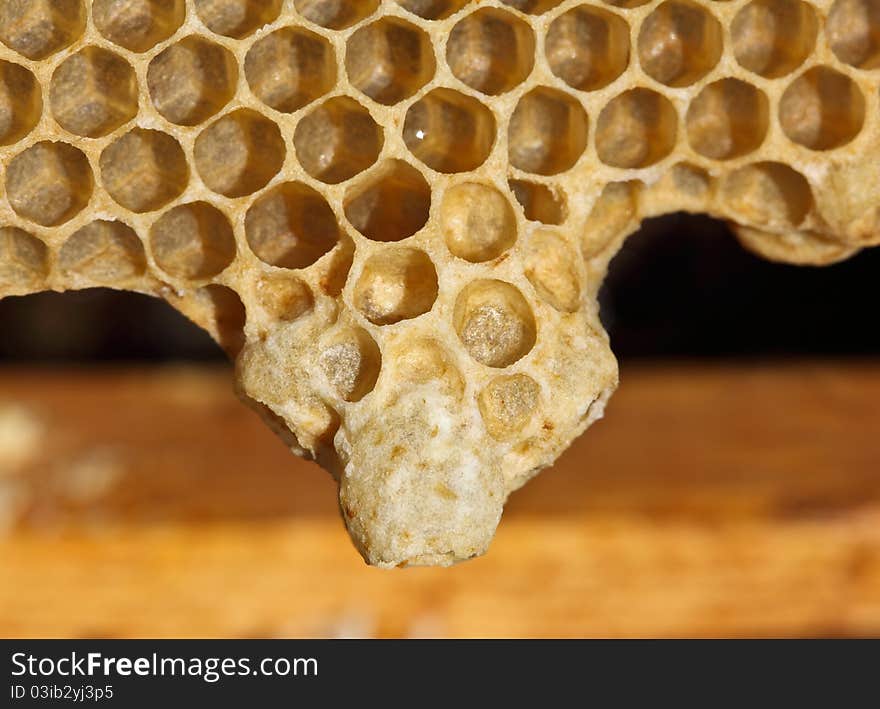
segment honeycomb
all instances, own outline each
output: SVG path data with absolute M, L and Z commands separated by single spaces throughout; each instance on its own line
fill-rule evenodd
M 235 360 L 238 390 L 298 454 L 316 459 L 339 481 L 341 514 L 357 547 L 371 565 L 448 564 L 485 551 L 509 494 L 553 460 L 598 417 L 617 383 L 617 367 L 598 316 L 597 293 L 612 258 L 643 218 L 678 210 L 704 212 L 729 221 L 745 246 L 771 259 L 804 264 L 829 264 L 880 240 L 880 0 L 483 0 L 0 0 L 0 296 L 105 286 L 160 296 L 210 332 Z

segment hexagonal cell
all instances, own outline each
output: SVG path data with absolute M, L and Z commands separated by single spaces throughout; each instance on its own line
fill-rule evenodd
M 58 267 L 62 273 L 79 275 L 97 284 L 106 285 L 118 285 L 126 280 L 143 275 L 146 269 L 146 257 L 142 243 L 133 229 L 122 222 L 97 220 L 81 228 L 68 238 L 59 252 Z
M 249 195 L 261 189 L 281 170 L 286 154 L 286 147 L 277 124 L 252 109 L 238 109 L 222 117 L 201 132 L 194 143 L 194 157 L 196 169 L 204 182 L 212 191 L 234 198 Z
M 553 88 L 539 86 L 521 97 L 510 120 L 508 138 L 509 159 L 513 166 L 527 172 L 542 175 L 553 175 L 567 170 L 574 166 L 586 149 L 588 133 L 588 117 L 580 103 L 568 94 Z
M 567 214 L 566 205 L 562 196 L 546 185 L 525 180 L 510 179 L 509 186 L 515 197 L 523 208 L 526 219 L 552 225 L 558 225 L 565 221 Z
M 398 4 L 410 12 L 424 19 L 433 20 L 444 19 L 457 12 L 467 4 L 470 0 L 397 0 Z
M 815 44 L 818 26 L 815 10 L 810 4 L 799 0 L 754 0 L 742 8 L 733 19 L 730 28 L 734 54 L 739 64 L 750 71 L 768 78 L 777 78 L 792 72 L 805 61 L 812 51 Z
M 786 165 L 775 162 L 761 162 L 742 167 L 727 175 L 721 187 L 722 201 L 736 217 L 754 225 L 766 225 L 786 228 L 800 225 L 813 206 L 813 196 L 809 185 L 803 175 Z
M 126 60 L 110 51 L 99 47 L 89 46 L 68 57 L 55 70 L 52 76 L 49 89 L 49 99 L 53 116 L 61 127 L 76 135 L 93 138 L 107 135 L 133 118 L 138 113 L 138 86 L 135 72 Z
M 0 146 L 9 145 L 25 137 L 38 124 L 42 111 L 42 99 L 40 87 L 32 73 L 27 69 L 17 64 L 0 60 Z
M 455 173 L 473 170 L 483 164 L 491 152 L 496 136 L 496 128 L 494 114 L 477 99 L 448 88 L 437 88 L 429 92 L 407 110 L 403 130 L 404 141 L 411 153 L 430 168 L 442 173 Z
M 170 46 L 157 55 L 150 63 L 147 73 L 147 83 L 151 99 L 157 111 L 170 122 L 187 126 L 199 124 L 215 114 L 231 100 L 236 90 L 238 71 L 236 59 L 233 54 L 221 46 L 196 36 L 189 36 Z
M 319 360 L 321 368 L 341 399 L 350 402 L 355 402 L 360 400 L 374 389 L 381 369 L 381 354 L 375 341 L 364 329 L 356 327 L 349 327 L 333 334 L 322 351 Z
M 517 236 L 517 223 L 512 207 L 506 197 L 492 185 L 465 182 L 446 189 L 440 208 L 440 227 L 446 244 L 453 255 L 474 263 L 488 261 L 498 257 L 515 243 Z
M 836 0 L 829 12 L 825 30 L 832 50 L 840 61 L 858 68 L 868 70 L 880 67 L 880 0 Z
M 300 164 L 311 176 L 328 184 L 336 184 L 352 178 L 375 163 L 384 144 L 384 134 L 367 109 L 351 98 L 342 96 L 329 99 L 311 112 L 298 123 L 294 135 L 294 144 Z
M 563 0 L 500 0 L 506 5 L 527 14 L 539 15 L 559 5 Z
M 31 60 L 41 60 L 71 44 L 84 33 L 86 25 L 86 12 L 82 0 L 6 0 L 0 3 L 0 42 Z
M 14 227 L 0 227 L 0 287 L 7 289 L 36 287 L 48 274 L 48 248 L 41 240 L 22 230 Z
M 431 382 L 441 382 L 453 396 L 461 396 L 464 389 L 464 382 L 452 356 L 445 348 L 432 338 L 421 337 L 414 339 L 407 335 L 394 350 L 392 354 L 395 365 L 395 374 L 405 381 L 420 384 Z
M 329 29 L 343 29 L 359 22 L 375 12 L 381 0 L 294 0 L 294 4 L 297 10 L 303 17 L 316 24 Z
M 184 0 L 94 0 L 92 6 L 92 17 L 97 30 L 109 41 L 134 52 L 146 52 L 157 44 L 171 37 L 184 22 L 186 11 Z
M 717 65 L 723 50 L 723 31 L 720 23 L 707 9 L 689 0 L 668 0 L 657 7 L 642 23 L 638 38 L 638 53 L 641 66 L 647 74 L 659 82 L 672 87 L 680 87 L 690 85 L 704 76 Z
M 436 67 L 431 41 L 427 34 L 413 24 L 394 17 L 385 17 L 355 31 L 348 41 L 345 59 L 346 70 L 352 85 L 377 102 L 387 105 L 392 105 L 414 94 L 433 77 Z
M 537 383 L 530 377 L 524 374 L 498 376 L 491 380 L 478 396 L 478 406 L 487 430 L 492 437 L 498 440 L 507 440 L 517 435 L 533 417 L 539 403 L 540 389 Z
M 150 247 L 157 265 L 170 275 L 186 279 L 199 279 L 213 276 L 224 270 L 236 256 L 236 245 L 232 228 L 226 216 L 215 207 L 205 202 L 194 202 L 175 207 L 164 213 L 153 225 L 150 232 Z
M 341 236 L 339 226 L 333 211 L 320 193 L 303 183 L 289 182 L 274 187 L 255 201 L 245 216 L 245 231 L 247 240 L 254 253 L 264 262 L 277 267 L 293 269 L 307 268 L 335 247 Z
M 581 289 L 580 278 L 577 267 L 578 256 L 565 239 L 555 231 L 547 228 L 541 228 L 534 231 L 526 241 L 525 248 L 525 274 L 540 298 L 560 312 L 575 312 L 581 306 Z
M 431 310 L 438 293 L 438 282 L 436 270 L 431 260 L 425 252 L 419 249 L 404 247 L 388 247 L 368 258 L 354 287 L 353 298 L 355 307 L 374 325 L 387 325 L 417 317 Z
M 489 95 L 497 95 L 508 91 L 522 83 L 533 70 L 535 51 L 535 36 L 529 25 L 511 13 L 494 8 L 483 8 L 467 16 L 455 25 L 448 38 L 446 52 L 447 63 L 455 76 L 470 87 Z
M 94 184 L 91 168 L 84 153 L 71 145 L 59 142 L 41 141 L 22 152 L 9 162 L 6 172 L 6 194 L 12 208 L 18 215 L 43 226 L 55 226 L 66 222 L 82 210 L 90 200 Z
M 597 7 L 583 5 L 568 11 L 551 22 L 545 41 L 545 53 L 552 72 L 573 88 L 585 91 L 591 91 L 604 87 L 620 76 L 627 68 L 630 56 L 629 25 L 619 16 Z
M 531 350 L 536 341 L 537 327 L 531 307 L 518 289 L 507 282 L 491 279 L 474 280 L 462 290 L 456 300 L 453 316 L 455 330 L 468 353 L 478 362 L 491 367 L 504 368 L 519 360 Z
M 189 181 L 189 170 L 184 152 L 176 139 L 160 131 L 140 128 L 135 128 L 105 148 L 100 157 L 101 182 L 114 201 L 133 212 L 142 213 L 160 209 L 183 193 Z
M 234 38 L 242 38 L 249 35 L 259 28 L 276 20 L 280 14 L 281 6 L 281 0 L 195 0 L 195 7 L 197 15 L 207 28 L 217 34 Z
M 861 131 L 865 118 L 865 100 L 857 84 L 847 76 L 827 66 L 816 66 L 801 74 L 783 93 L 779 106 L 779 119 L 783 130 L 789 139 L 812 150 L 827 150 L 839 147 L 853 140 Z
M 256 41 L 245 57 L 244 68 L 246 78 L 251 90 L 263 103 L 281 112 L 289 113 L 297 110 L 329 91 L 336 83 L 337 72 L 333 49 L 328 40 L 304 28 L 286 27 L 275 31 Z
M 276 320 L 293 321 L 311 310 L 314 304 L 314 298 L 307 284 L 295 276 L 286 274 L 268 274 L 261 277 L 256 287 L 260 304 L 267 313 Z
M 608 103 L 599 116 L 596 132 L 596 150 L 601 161 L 611 166 L 630 169 L 647 167 L 661 160 L 671 153 L 675 145 L 677 133 L 677 114 L 671 102 L 660 94 L 645 88 L 635 88 L 621 94 Z
M 388 242 L 402 240 L 418 232 L 427 222 L 431 203 L 431 188 L 420 171 L 404 161 L 393 159 L 383 162 L 367 176 L 347 191 L 344 202 L 344 211 L 349 221 L 361 234 L 375 241 Z
M 686 117 L 686 126 L 689 143 L 696 152 L 713 159 L 723 160 L 742 156 L 756 150 L 762 143 L 766 135 L 769 123 L 769 103 L 765 94 L 754 86 L 738 79 L 727 78 L 707 85 L 690 104 Z

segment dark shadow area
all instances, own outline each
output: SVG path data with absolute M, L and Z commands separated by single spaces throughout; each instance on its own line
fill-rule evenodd
M 97 288 L 63 293 L 46 292 L 28 296 L 0 299 L 0 363 L 20 362 L 61 364 L 66 362 L 91 363 L 114 361 L 149 362 L 225 360 L 225 355 L 209 335 L 161 299 L 136 293 Z
M 880 353 L 880 330 L 872 325 L 880 267 L 880 249 L 866 249 L 845 262 L 823 267 L 792 266 L 770 262 L 743 249 L 724 223 L 706 216 L 677 213 L 645 221 L 639 232 L 630 237 L 613 262 L 600 295 L 602 318 L 611 336 L 612 349 L 623 362 L 633 358 L 694 358 L 867 355 Z

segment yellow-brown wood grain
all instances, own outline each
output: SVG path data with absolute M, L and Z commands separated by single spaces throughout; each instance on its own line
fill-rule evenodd
M 314 465 L 296 459 L 230 392 L 228 372 L 197 370 L 98 371 L 0 370 L 0 522 L 0 636 L 24 636 L 507 636 L 880 635 L 880 365 L 851 362 L 740 367 L 693 365 L 623 367 L 622 384 L 603 421 L 586 433 L 555 465 L 513 496 L 488 555 L 454 568 L 383 571 L 366 567 L 351 546 L 337 516 L 333 482 Z

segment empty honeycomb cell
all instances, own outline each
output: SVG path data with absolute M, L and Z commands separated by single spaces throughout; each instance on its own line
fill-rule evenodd
M 245 215 L 245 232 L 248 243 L 255 254 L 265 263 L 282 268 L 299 269 L 308 267 L 334 248 L 340 239 L 340 229 L 332 209 L 321 194 L 307 185 L 297 182 L 289 182 L 274 187 L 258 198 Z
M 331 45 L 326 39 L 304 28 L 285 27 L 269 34 L 255 42 L 245 57 L 244 68 L 245 76 L 252 92 L 264 103 L 278 111 L 288 113 L 298 110 L 326 93 L 335 85 L 337 76 L 336 64 Z
M 478 407 L 487 430 L 492 437 L 498 440 L 507 440 L 517 435 L 533 417 L 538 406 L 540 394 L 540 388 L 532 378 L 525 374 L 500 375 L 491 380 L 478 396 Z
M 707 85 L 691 103 L 686 114 L 686 126 L 689 143 L 695 151 L 706 157 L 722 160 L 738 157 L 756 150 L 762 143 L 766 135 L 769 123 L 769 103 L 765 94 L 750 84 L 738 79 L 728 78 Z
M 212 191 L 234 198 L 249 195 L 264 187 L 280 170 L 284 162 L 286 152 L 285 143 L 277 124 L 252 109 L 238 109 L 220 118 L 200 133 L 194 144 L 194 156 L 196 169 L 204 182 Z
M 307 284 L 295 276 L 286 274 L 268 274 L 261 277 L 256 287 L 260 304 L 273 319 L 284 321 L 292 321 L 312 310 L 314 303 L 314 297 Z
M 42 111 L 42 97 L 40 87 L 32 73 L 27 69 L 17 64 L 0 60 L 0 146 L 9 145 L 18 141 L 27 135 L 38 124 Z
M 96 46 L 88 46 L 64 60 L 54 71 L 49 88 L 49 100 L 53 116 L 61 127 L 76 135 L 94 138 L 106 135 L 132 119 L 138 113 L 138 85 L 134 70 L 126 60 L 111 51 Z
M 60 250 L 58 260 L 58 266 L 63 275 L 76 274 L 100 285 L 113 285 L 125 280 L 143 275 L 146 269 L 146 259 L 143 245 L 134 230 L 123 222 L 98 220 L 81 228 L 69 237 Z
M 445 384 L 447 389 L 456 396 L 461 396 L 464 389 L 464 382 L 449 352 L 434 339 L 421 337 L 414 340 L 407 337 L 402 345 L 394 350 L 392 354 L 396 369 L 396 374 L 405 381 L 421 384 L 434 381 L 439 381 Z
M 48 249 L 42 241 L 34 236 L 20 229 L 13 227 L 0 227 L 0 287 L 11 289 L 35 287 L 48 275 Z
M 205 202 L 194 202 L 175 207 L 164 213 L 153 225 L 150 232 L 150 247 L 156 262 L 166 273 L 179 278 L 198 279 L 214 276 L 224 270 L 235 258 L 236 246 L 231 225 L 225 215 L 215 207 Z
M 839 147 L 853 140 L 861 131 L 865 118 L 865 100 L 857 84 L 847 76 L 826 66 L 817 66 L 806 71 L 790 84 L 781 97 L 779 108 L 779 121 L 788 139 L 813 150 L 827 150 Z
M 294 0 L 294 4 L 297 10 L 303 17 L 316 24 L 329 29 L 343 29 L 359 22 L 373 14 L 379 6 L 380 0 Z
M 341 399 L 350 402 L 357 402 L 372 391 L 376 384 L 381 368 L 381 354 L 377 344 L 366 331 L 358 327 L 349 327 L 333 334 L 322 351 L 319 359 L 321 368 Z
M 586 148 L 588 133 L 588 117 L 580 103 L 568 94 L 553 88 L 539 86 L 521 97 L 510 119 L 508 137 L 509 158 L 512 165 L 526 172 L 542 175 L 554 175 L 565 171 L 574 166 Z
M 749 224 L 762 226 L 793 227 L 801 224 L 813 205 L 813 196 L 809 185 L 803 175 L 786 165 L 778 162 L 762 162 L 742 167 L 727 175 L 721 187 L 722 202 L 739 219 Z
M 832 50 L 839 60 L 854 67 L 868 70 L 880 67 L 880 0 L 837 0 L 832 6 L 827 19 L 825 30 Z
M 91 168 L 84 153 L 71 145 L 60 142 L 41 141 L 35 144 L 18 155 L 9 162 L 6 171 L 6 194 L 12 209 L 20 216 L 43 226 L 56 226 L 69 220 L 83 209 L 90 200 L 94 184 Z
M 163 50 L 150 62 L 147 72 L 147 83 L 151 99 L 157 111 L 170 122 L 182 125 L 196 125 L 206 120 L 225 106 L 235 94 L 238 72 L 236 59 L 232 53 L 219 45 L 195 36 L 189 36 Z
M 86 11 L 83 0 L 3 0 L 0 4 L 0 39 L 5 45 L 32 60 L 41 60 L 71 44 L 84 34 L 86 24 Z
M 404 161 L 391 159 L 385 161 L 348 190 L 344 202 L 344 211 L 350 223 L 362 234 L 372 240 L 384 242 L 398 241 L 413 235 L 428 222 L 431 200 L 431 188 L 420 171 Z
M 582 5 L 562 14 L 551 23 L 545 41 L 545 53 L 552 72 L 573 88 L 584 91 L 591 91 L 604 87 L 616 79 L 626 70 L 630 58 L 629 25 L 618 15 L 597 7 Z
M 500 0 L 506 5 L 516 9 L 524 13 L 535 15 L 540 15 L 557 6 L 563 1 L 561 0 Z
M 739 64 L 750 71 L 768 78 L 777 78 L 790 73 L 803 63 L 813 50 L 818 28 L 818 23 L 814 9 L 810 4 L 799 0 L 754 0 L 742 8 L 733 19 L 730 30 L 734 54 Z
M 575 312 L 580 307 L 581 293 L 580 278 L 577 267 L 577 255 L 562 236 L 550 229 L 539 228 L 526 241 L 525 275 L 541 298 L 557 310 L 563 312 Z
M 146 52 L 157 44 L 171 37 L 183 23 L 186 13 L 185 0 L 94 0 L 92 6 L 92 17 L 97 30 L 109 41 L 134 52 Z
M 537 328 L 532 309 L 520 291 L 514 285 L 498 280 L 485 279 L 473 281 L 462 290 L 456 300 L 453 317 L 455 330 L 468 353 L 478 362 L 491 367 L 504 368 L 518 361 L 530 351 L 536 342 Z
M 522 83 L 533 70 L 535 50 L 535 36 L 529 25 L 511 13 L 495 8 L 483 8 L 467 16 L 456 24 L 449 36 L 446 48 L 447 63 L 455 76 L 470 87 L 488 95 L 497 95 L 508 91 Z
M 677 114 L 669 99 L 647 88 L 635 88 L 621 94 L 608 103 L 599 116 L 596 131 L 596 150 L 601 161 L 611 166 L 630 169 L 647 167 L 665 158 L 674 149 L 677 137 Z
M 426 33 L 410 23 L 396 17 L 385 17 L 357 30 L 348 40 L 345 59 L 345 67 L 352 85 L 377 102 L 386 105 L 392 105 L 414 94 L 433 77 L 436 67 L 431 41 Z
M 440 226 L 446 244 L 453 255 L 471 262 L 483 262 L 496 258 L 515 244 L 517 236 L 517 227 L 515 215 L 508 199 L 493 186 L 478 183 L 466 182 L 450 187 L 444 195 L 440 209 Z
M 456 173 L 474 170 L 486 161 L 494 145 L 496 134 L 495 118 L 491 111 L 477 99 L 448 88 L 437 88 L 428 93 L 410 107 L 406 113 L 403 130 L 404 142 L 415 157 L 432 169 L 445 173 Z
M 467 4 L 470 0 L 397 0 L 398 4 L 414 14 L 424 19 L 431 20 L 443 19 L 457 12 Z
M 368 258 L 354 288 L 354 305 L 371 322 L 378 325 L 386 325 L 413 318 L 430 311 L 438 295 L 438 282 L 436 270 L 431 260 L 423 250 L 405 247 L 388 247 Z
M 235 38 L 241 38 L 249 35 L 259 28 L 274 21 L 279 16 L 281 8 L 281 0 L 195 0 L 195 9 L 198 16 L 208 29 L 217 34 Z
M 677 87 L 690 85 L 704 76 L 717 65 L 723 50 L 723 31 L 720 23 L 707 9 L 689 0 L 668 0 L 656 8 L 642 23 L 637 42 L 639 61 L 645 72 L 654 79 L 668 86 Z
M 525 180 L 517 180 L 513 179 L 508 181 L 511 190 L 523 209 L 526 219 L 547 224 L 557 225 L 564 222 L 566 217 L 566 207 L 563 198 L 552 189 L 545 185 Z
M 133 212 L 142 213 L 160 209 L 182 194 L 189 182 L 189 170 L 184 152 L 176 139 L 160 131 L 140 128 L 135 128 L 112 143 L 102 153 L 99 161 L 102 185 L 117 203 Z
M 311 176 L 328 184 L 335 184 L 348 180 L 373 165 L 378 158 L 384 143 L 384 134 L 367 109 L 350 97 L 336 97 L 326 101 L 312 111 L 299 122 L 294 133 L 294 144 L 300 164 Z

